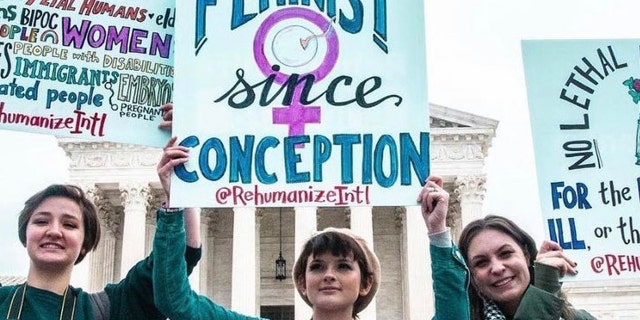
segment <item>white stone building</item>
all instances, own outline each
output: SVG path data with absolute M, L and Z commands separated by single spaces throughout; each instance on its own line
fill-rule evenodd
M 290 277 L 290 271 L 303 241 L 315 231 L 331 226 L 352 228 L 372 244 L 381 261 L 382 281 L 377 297 L 361 315 L 359 319 L 430 319 L 433 307 L 426 229 L 418 206 L 402 207 L 304 208 L 256 208 L 202 209 L 203 257 L 191 278 L 193 288 L 221 304 L 243 313 L 278 319 L 310 319 L 311 311 L 297 295 Z M 155 210 L 163 199 L 155 168 L 161 153 L 160 149 L 106 142 L 84 142 L 60 138 L 59 143 L 71 159 L 70 171 L 71 183 L 80 185 L 91 195 L 99 209 L 104 229 L 99 248 L 87 257 L 88 279 L 84 279 L 88 291 L 100 290 L 106 283 L 119 280 L 129 268 L 149 252 L 155 228 Z M 431 172 L 444 176 L 446 189 L 451 193 L 450 215 L 448 223 L 456 236 L 467 222 L 483 216 L 482 207 L 485 191 L 484 162 L 498 125 L 497 121 L 437 105 L 431 105 Z M 631 285 L 601 284 L 572 284 L 568 290 L 575 305 L 591 310 L 603 319 L 640 319 L 640 308 L 636 302 L 640 294 L 640 283 L 631 281 Z M 282 281 L 275 279 L 275 261 L 281 252 L 286 261 L 288 278 Z M 606 303 L 614 303 L 615 307 L 608 307 Z

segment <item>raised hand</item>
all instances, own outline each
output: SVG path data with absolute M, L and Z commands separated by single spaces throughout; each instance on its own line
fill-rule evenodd
M 443 189 L 443 179 L 438 176 L 429 176 L 426 181 L 425 185 L 419 193 L 417 201 L 421 203 L 423 217 L 429 233 L 435 233 L 443 231 L 446 229 L 446 218 L 448 209 L 449 195 L 447 191 Z
M 176 165 L 182 164 L 188 161 L 189 151 L 187 147 L 175 145 L 178 137 L 172 137 L 164 148 L 162 156 L 157 166 L 158 175 L 166 197 L 167 204 L 169 204 L 171 173 Z
M 171 131 L 172 127 L 173 115 L 173 105 L 172 103 L 168 103 L 163 105 L 159 108 L 162 110 L 163 121 L 157 126 L 161 129 Z
M 553 241 L 545 240 L 542 244 L 537 254 L 535 262 L 551 266 L 559 269 L 561 276 L 568 274 L 576 275 L 578 272 L 575 268 L 578 264 L 568 257 L 564 252 L 560 245 Z

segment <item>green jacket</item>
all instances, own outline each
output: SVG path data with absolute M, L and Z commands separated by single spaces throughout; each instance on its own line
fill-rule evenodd
M 435 314 L 432 320 L 461 320 L 470 319 L 469 299 L 467 291 L 468 285 L 468 271 L 463 259 L 458 250 L 454 245 L 447 247 L 441 247 L 430 244 L 430 250 L 431 262 L 434 296 L 435 294 Z
M 561 290 L 561 283 L 559 280 L 559 270 L 550 266 L 536 263 L 534 266 L 534 285 L 530 285 L 527 289 L 514 316 L 514 320 L 556 320 L 560 319 L 562 311 L 565 305 L 566 301 L 559 297 Z M 595 320 L 596 318 L 584 310 L 574 310 L 574 320 Z
M 432 320 L 459 320 L 470 319 L 470 306 L 468 294 L 468 288 L 470 276 L 465 263 L 456 246 L 451 243 L 449 232 L 440 235 L 435 238 L 430 236 L 432 243 L 430 247 L 432 270 L 433 286 L 435 298 L 435 315 Z M 527 289 L 514 316 L 513 320 L 559 320 L 566 301 L 559 297 L 561 290 L 561 283 L 559 279 L 559 272 L 556 268 L 542 264 L 534 264 L 534 285 L 530 285 Z M 584 310 L 574 310 L 574 320 L 595 320 L 597 319 Z
M 258 320 L 259 318 L 245 316 L 227 309 L 196 293 L 191 289 L 188 281 L 184 257 L 185 239 L 185 233 L 182 212 L 174 213 L 167 213 L 160 209 L 157 214 L 158 220 L 153 246 L 156 260 L 153 269 L 153 282 L 156 287 L 163 288 L 163 290 L 155 290 L 153 294 L 154 300 L 160 311 L 172 320 L 210 319 L 221 320 Z
M 78 288 L 71 289 L 77 297 L 73 320 L 95 320 L 98 307 L 104 312 L 108 312 L 111 320 L 133 320 L 154 319 L 163 320 L 167 318 L 154 306 L 153 295 L 152 273 L 154 261 L 154 253 L 139 262 L 129 271 L 126 277 L 117 283 L 107 285 L 104 290 L 106 294 L 105 301 L 99 306 L 95 305 L 92 295 Z M 27 286 L 22 310 L 21 319 L 32 320 L 43 320 L 58 319 L 62 304 L 63 296 L 44 290 Z M 4 318 L 8 313 L 14 292 L 22 285 L 0 287 L 0 315 Z M 197 264 L 201 254 L 201 249 L 189 248 L 185 255 L 185 244 L 183 240 L 180 260 L 186 267 L 185 258 L 188 262 L 191 269 Z

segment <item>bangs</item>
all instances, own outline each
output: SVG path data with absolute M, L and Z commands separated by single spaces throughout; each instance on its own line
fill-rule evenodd
M 310 256 L 318 256 L 326 253 L 330 253 L 334 256 L 343 257 L 347 257 L 352 253 L 355 261 L 362 261 L 363 254 L 361 251 L 359 246 L 352 238 L 340 233 L 334 232 L 327 232 L 317 236 L 309 242 L 308 247 L 310 251 Z

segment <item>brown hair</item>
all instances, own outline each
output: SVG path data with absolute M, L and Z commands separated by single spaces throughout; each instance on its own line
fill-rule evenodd
M 525 231 L 512 221 L 505 217 L 493 215 L 488 215 L 485 217 L 471 222 L 465 227 L 461 233 L 459 241 L 459 247 L 464 260 L 468 263 L 468 254 L 469 246 L 474 237 L 484 230 L 493 230 L 504 233 L 510 237 L 520 246 L 528 260 L 530 279 L 530 284 L 534 285 L 534 271 L 533 267 L 538 251 L 534 239 Z M 483 302 L 481 297 L 474 285 L 469 287 L 469 297 L 471 313 L 471 319 L 484 319 L 483 308 Z M 562 313 L 563 319 L 573 319 L 573 313 L 568 302 L 567 302 Z M 562 298 L 565 295 L 561 293 Z M 473 277 L 471 277 L 473 285 Z
M 306 242 L 302 251 L 296 261 L 293 271 L 293 277 L 297 288 L 305 285 L 305 279 L 308 257 L 330 253 L 335 256 L 341 257 L 345 257 L 353 253 L 354 260 L 358 263 L 361 274 L 360 286 L 365 287 L 372 281 L 372 285 L 370 293 L 364 296 L 359 296 L 354 303 L 352 314 L 353 319 L 357 317 L 357 313 L 364 309 L 372 299 L 376 292 L 378 283 L 377 277 L 379 277 L 379 267 L 377 259 L 370 250 L 366 252 L 366 245 L 362 239 L 355 239 L 357 237 L 344 229 L 328 228 L 328 229 L 315 235 Z M 303 299 L 311 306 L 310 302 L 303 295 Z M 361 240 L 362 244 L 357 241 Z
M 39 206 L 47 199 L 51 197 L 63 197 L 69 199 L 78 204 L 82 213 L 84 228 L 84 238 L 81 251 L 75 263 L 76 264 L 82 261 L 88 252 L 96 248 L 100 239 L 100 225 L 96 207 L 86 196 L 83 190 L 77 186 L 58 184 L 53 184 L 30 197 L 25 203 L 24 207 L 19 214 L 18 223 L 18 233 L 21 243 L 26 247 L 26 231 L 28 222 L 36 209 Z

